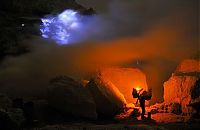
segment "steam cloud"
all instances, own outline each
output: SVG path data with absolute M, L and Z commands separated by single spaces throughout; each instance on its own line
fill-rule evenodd
M 153 88 L 154 96 L 154 100 L 157 101 L 162 98 L 162 94 L 163 90 L 162 85 L 163 81 L 167 80 L 177 65 L 182 59 L 189 58 L 198 53 L 198 0 L 170 0 L 166 1 L 154 0 L 150 1 L 146 0 L 139 1 L 135 0 L 114 0 L 106 2 L 108 9 L 101 14 L 98 14 L 95 18 L 91 18 L 89 24 L 86 25 L 87 29 L 82 32 L 83 41 L 65 46 L 56 45 L 53 41 L 45 40 L 34 36 L 31 41 L 25 41 L 25 43 L 30 45 L 32 52 L 18 57 L 9 57 L 1 64 L 0 77 L 0 91 L 5 92 L 14 97 L 19 96 L 32 96 L 30 95 L 45 96 L 45 90 L 49 80 L 50 79 L 58 75 L 68 75 L 77 79 L 89 78 L 96 69 L 100 67 L 118 66 L 127 67 L 137 67 L 146 73 L 149 87 Z

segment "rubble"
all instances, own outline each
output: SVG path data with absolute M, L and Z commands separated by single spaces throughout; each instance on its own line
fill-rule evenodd
M 153 105 L 151 105 L 151 106 L 146 108 L 147 110 L 148 111 L 152 113 L 153 114 L 159 113 L 163 113 L 167 111 L 165 111 L 166 107 L 165 109 L 165 104 L 163 103 L 159 103 L 161 104 L 157 103 Z
M 179 103 L 172 103 L 172 104 L 169 111 L 171 113 L 177 114 L 181 114 L 182 113 L 181 104 Z

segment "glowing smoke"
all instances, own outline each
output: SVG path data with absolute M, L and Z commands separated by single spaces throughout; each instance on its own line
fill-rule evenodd
M 153 99 L 157 100 L 162 98 L 163 90 L 162 83 L 167 80 L 177 65 L 181 60 L 189 57 L 199 49 L 198 42 L 198 0 L 186 0 L 176 1 L 172 0 L 164 1 L 156 0 L 150 1 L 146 0 L 142 1 L 130 0 L 112 0 L 110 9 L 103 14 L 99 14 L 94 17 L 90 17 L 86 18 L 75 12 L 74 16 L 77 20 L 78 25 L 77 29 L 68 28 L 63 25 L 63 21 L 58 24 L 59 18 L 60 15 L 47 17 L 43 19 L 48 26 L 51 31 L 48 31 L 42 34 L 44 34 L 51 39 L 55 36 L 57 25 L 64 28 L 70 35 L 67 39 L 68 42 L 63 42 L 63 40 L 54 40 L 62 44 L 70 44 L 73 40 L 82 44 L 72 44 L 60 47 L 48 40 L 48 41 L 39 38 L 35 38 L 25 43 L 30 44 L 32 50 L 30 53 L 16 57 L 8 57 L 1 63 L 0 72 L 0 91 L 5 92 L 12 96 L 16 95 L 16 97 L 24 95 L 30 96 L 33 95 L 45 95 L 47 85 L 50 79 L 58 75 L 67 75 L 77 79 L 89 79 L 91 75 L 89 75 L 99 67 L 115 66 L 130 67 L 139 67 L 147 76 L 148 86 L 153 89 Z M 95 1 L 96 5 L 105 0 L 99 1 L 100 2 Z M 48 22 L 48 20 L 53 20 L 53 24 Z M 139 60 L 139 64 L 135 63 Z M 40 29 L 43 29 L 43 24 Z
M 68 44 L 73 41 L 76 41 L 76 37 L 74 37 L 74 33 L 81 29 L 81 16 L 76 11 L 72 10 L 66 10 L 60 14 L 56 16 L 48 16 L 44 18 L 41 19 L 42 23 L 40 31 L 43 38 L 48 38 L 54 40 L 56 43 L 61 44 Z

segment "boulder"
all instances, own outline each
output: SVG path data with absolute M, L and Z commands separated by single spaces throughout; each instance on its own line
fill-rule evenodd
M 124 68 L 112 67 L 110 68 L 104 68 L 99 70 L 99 72 L 102 76 L 103 78 L 111 81 L 119 90 L 124 96 L 127 102 L 130 103 L 136 103 L 136 99 L 133 98 L 132 93 L 133 88 L 137 88 L 139 87 L 140 89 L 143 88 L 143 90 L 148 90 L 147 82 L 146 81 L 146 77 L 144 73 L 140 70 L 135 68 Z M 148 104 L 147 102 L 146 104 Z
M 62 113 L 66 115 L 91 119 L 97 119 L 97 116 L 95 103 L 90 93 L 87 88 L 83 87 L 82 85 L 71 78 L 70 78 L 66 76 L 61 76 L 55 78 L 50 81 L 48 93 L 48 101 L 50 106 L 56 109 Z
M 127 104 L 125 99 L 123 95 L 113 83 L 104 77 L 100 74 L 99 74 L 88 83 L 86 87 L 89 89 L 94 98 L 96 104 L 98 116 L 103 117 L 112 117 L 119 113 L 119 112 L 123 111 L 125 104 Z
M 164 83 L 164 102 L 168 104 L 173 103 L 178 103 L 181 105 L 181 109 L 183 113 L 187 114 L 191 114 L 194 112 L 195 112 L 193 108 L 189 106 L 191 102 L 200 96 L 200 84 L 199 65 L 199 61 L 193 60 L 185 60 L 178 66 L 175 72 L 176 73 L 173 73 L 169 80 Z
M 150 114 L 163 113 L 168 113 L 169 112 L 168 108 L 169 110 L 169 104 L 167 104 L 163 102 L 164 103 L 157 103 L 153 105 L 149 106 L 151 107 L 146 107 L 147 111 L 150 111 L 152 113 Z

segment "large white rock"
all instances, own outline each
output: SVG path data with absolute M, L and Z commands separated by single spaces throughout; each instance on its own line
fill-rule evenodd
M 94 98 L 96 104 L 97 110 L 98 115 L 101 116 L 106 117 L 110 117 L 114 116 L 123 110 L 124 105 L 125 107 L 126 101 L 123 95 L 113 83 L 99 74 L 100 75 L 98 75 L 88 83 L 86 87 L 89 89 Z
M 136 103 L 136 100 L 138 99 L 133 99 L 132 94 L 133 87 L 134 88 L 139 87 L 145 89 L 143 90 L 148 90 L 147 82 L 146 81 L 146 77 L 144 73 L 138 69 L 134 68 L 122 68 L 115 67 L 111 68 L 104 68 L 100 70 L 99 71 L 103 78 L 111 81 L 119 90 L 124 96 L 127 102 L 130 103 Z
M 51 106 L 66 115 L 71 115 L 73 116 L 86 118 L 93 119 L 97 119 L 96 107 L 93 98 L 87 88 L 84 87 L 80 84 L 74 80 L 68 77 L 64 76 L 60 77 L 58 77 L 50 81 L 49 89 L 48 94 L 48 101 Z

